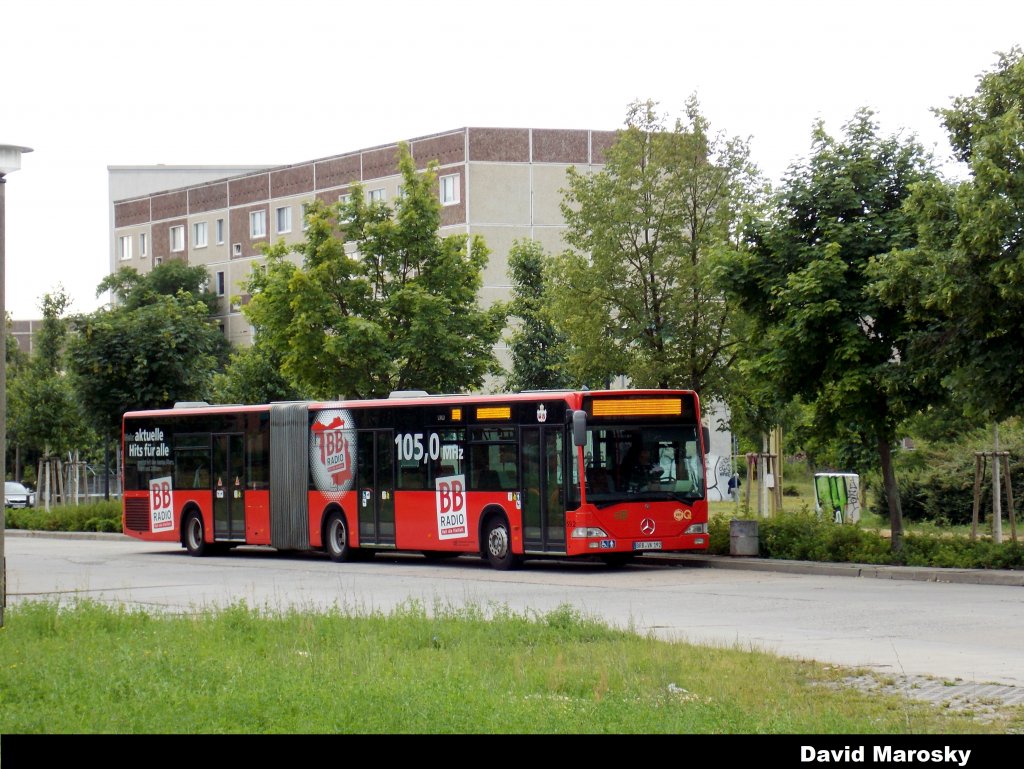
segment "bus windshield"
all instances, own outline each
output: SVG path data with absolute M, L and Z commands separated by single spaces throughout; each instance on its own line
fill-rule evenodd
M 642 499 L 676 499 L 690 501 L 704 497 L 704 465 L 698 449 L 697 427 L 692 425 L 654 426 L 617 425 L 613 427 L 598 426 L 588 427 L 584 449 L 587 501 L 598 506 Z

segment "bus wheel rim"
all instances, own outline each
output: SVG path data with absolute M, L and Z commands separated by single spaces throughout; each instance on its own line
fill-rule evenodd
M 197 517 L 193 516 L 190 520 L 188 530 L 188 535 L 190 543 L 195 549 L 202 544 L 202 530 L 201 523 Z
M 337 520 L 332 523 L 330 535 L 330 541 L 335 552 L 340 552 L 344 550 L 346 539 L 345 528 L 341 521 Z
M 496 557 L 504 557 L 508 551 L 508 537 L 507 532 L 503 526 L 498 526 L 491 530 L 488 539 L 489 552 Z

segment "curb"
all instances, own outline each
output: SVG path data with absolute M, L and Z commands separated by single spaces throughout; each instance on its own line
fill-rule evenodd
M 123 534 L 114 532 L 75 532 L 9 529 L 5 529 L 4 533 L 6 537 L 16 537 L 62 539 L 97 540 L 129 541 L 133 541 L 133 538 Z
M 1012 570 L 963 569 L 847 563 L 797 561 L 751 557 L 695 554 L 666 554 L 658 555 L 646 554 L 639 560 L 681 565 L 685 563 L 713 568 L 826 576 L 839 576 L 880 579 L 992 585 L 1024 586 L 1024 571 Z

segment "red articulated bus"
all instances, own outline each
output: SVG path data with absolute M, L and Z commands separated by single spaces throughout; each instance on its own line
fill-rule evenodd
M 355 560 L 379 551 L 418 551 L 432 558 L 479 554 L 497 569 L 515 568 L 524 558 L 597 556 L 611 565 L 623 564 L 636 555 L 655 551 L 706 551 L 708 543 L 704 453 L 707 441 L 695 392 L 675 390 L 624 390 L 616 391 L 558 391 L 478 396 L 396 392 L 388 399 L 328 402 L 289 402 L 250 406 L 189 403 L 162 410 L 129 412 L 123 416 L 123 532 L 146 541 L 178 541 L 195 557 L 242 545 L 268 546 L 284 551 L 323 550 L 335 561 Z

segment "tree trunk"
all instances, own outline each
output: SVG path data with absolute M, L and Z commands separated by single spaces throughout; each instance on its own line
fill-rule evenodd
M 884 487 L 889 510 L 891 530 L 891 549 L 893 553 L 901 553 L 903 545 L 903 531 L 901 502 L 892 461 L 891 446 L 887 438 L 879 437 L 878 444 Z
M 39 507 L 42 501 L 44 509 L 49 510 L 48 501 L 46 500 L 45 491 L 44 462 L 42 458 L 38 459 L 37 481 L 36 479 L 37 493 L 36 506 Z
M 59 457 L 56 460 L 55 476 L 57 480 L 57 493 L 60 505 L 66 505 L 67 503 L 66 490 L 64 481 L 63 464 Z
M 110 436 L 108 435 L 104 437 L 104 499 L 108 501 L 110 500 L 110 485 L 109 481 L 110 475 Z

